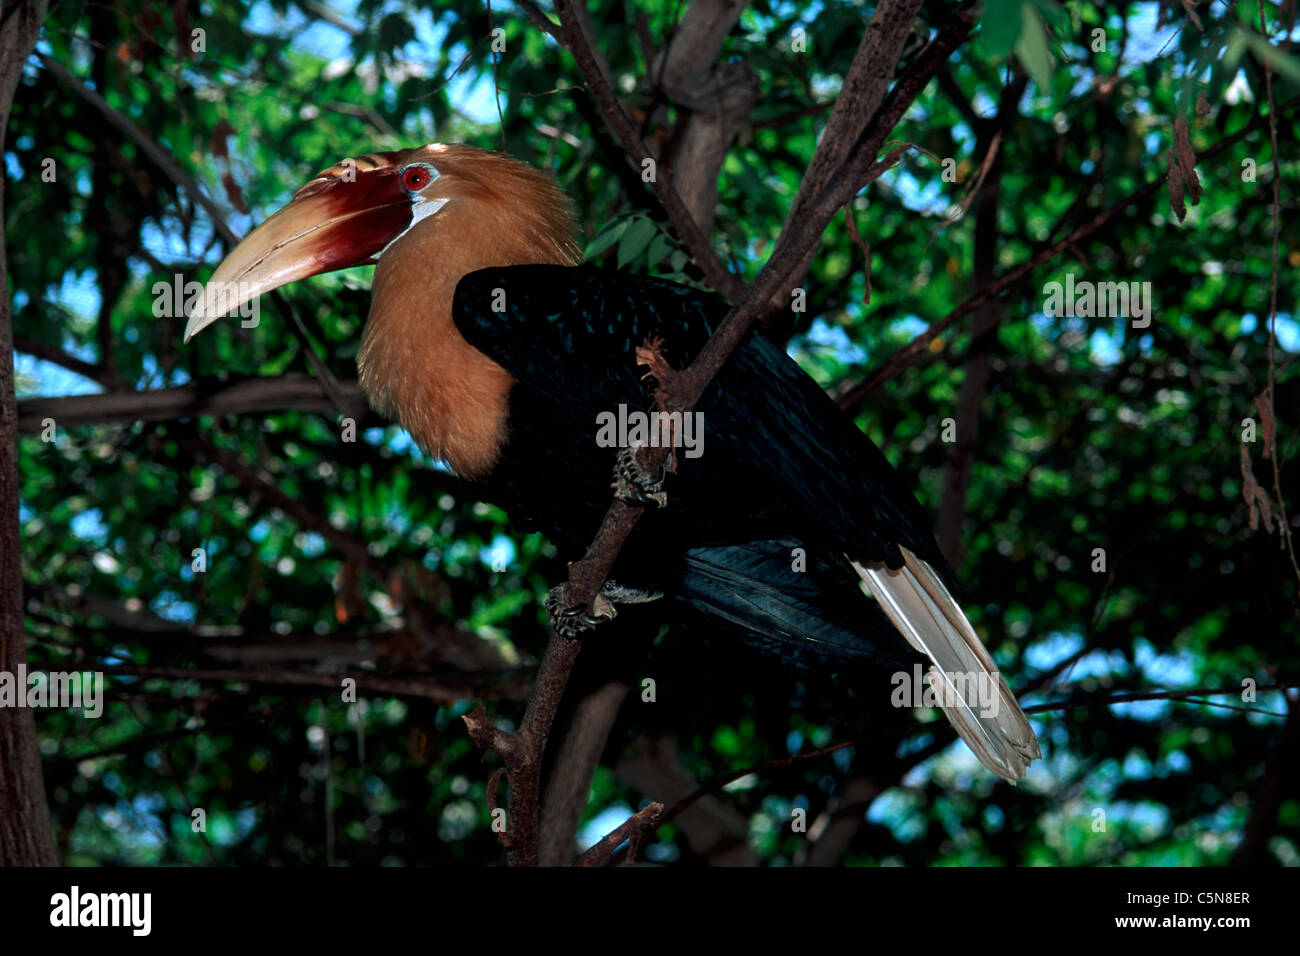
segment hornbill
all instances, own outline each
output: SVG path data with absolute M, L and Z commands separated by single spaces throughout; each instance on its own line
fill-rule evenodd
M 541 530 L 570 560 L 581 556 L 606 512 L 611 490 L 628 500 L 663 505 L 636 526 L 597 601 L 578 618 L 584 627 L 615 614 L 615 604 L 652 602 L 669 617 L 705 624 L 801 667 L 829 671 L 863 662 L 898 669 L 927 661 L 931 695 L 982 763 L 1013 783 L 1041 753 L 1033 729 L 952 594 L 956 583 L 917 502 L 878 449 L 797 364 L 759 332 L 749 333 L 696 405 L 704 426 L 702 453 L 667 476 L 646 474 L 628 452 L 596 440 L 602 413 L 651 410 L 651 390 L 634 363 L 635 348 L 656 337 L 672 367 L 687 366 L 729 310 L 724 300 L 680 284 L 581 265 L 572 205 L 550 175 L 501 154 L 464 145 L 434 144 L 341 161 L 318 175 L 231 251 L 212 276 L 189 318 L 185 339 L 263 293 L 313 274 L 374 262 L 372 302 L 358 353 L 359 380 L 374 410 L 404 426 L 419 446 L 477 484 L 482 498 L 504 508 L 518 531 Z M 572 631 L 574 609 L 547 604 L 554 621 Z

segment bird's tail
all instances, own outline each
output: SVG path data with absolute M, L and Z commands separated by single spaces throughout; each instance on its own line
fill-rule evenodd
M 1012 784 L 1024 776 L 1029 763 L 1041 756 L 1037 738 L 1006 682 L 974 630 L 932 566 L 903 548 L 904 566 L 896 571 L 852 562 L 868 594 L 875 599 L 907 641 L 933 663 L 927 675 L 947 718 L 982 763 Z M 980 687 L 994 689 L 992 694 L 978 694 Z

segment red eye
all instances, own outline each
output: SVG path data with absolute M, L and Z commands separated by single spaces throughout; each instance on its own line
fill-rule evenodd
M 430 181 L 430 175 L 427 169 L 420 166 L 411 166 L 401 172 L 401 183 L 404 189 L 413 192 L 423 189 Z

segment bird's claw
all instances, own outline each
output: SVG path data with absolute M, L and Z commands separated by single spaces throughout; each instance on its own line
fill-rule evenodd
M 651 602 L 663 598 L 663 591 L 648 588 L 624 585 L 611 579 L 605 581 L 590 607 L 570 603 L 565 584 L 559 585 L 551 589 L 546 600 L 546 609 L 553 628 L 561 636 L 571 639 L 575 639 L 617 616 L 616 604 L 638 604 Z
M 671 453 L 655 474 L 642 466 L 637 456 L 640 446 L 633 446 L 618 449 L 613 486 L 615 497 L 629 504 L 647 506 L 652 504 L 659 508 L 667 507 L 668 497 L 664 487 L 666 476 L 671 469 L 673 458 Z
M 568 603 L 567 586 L 562 584 L 551 589 L 545 603 L 549 619 L 553 628 L 558 635 L 570 639 L 577 639 L 601 624 L 614 618 L 617 614 L 614 604 L 602 594 L 597 594 L 589 607 L 585 605 Z

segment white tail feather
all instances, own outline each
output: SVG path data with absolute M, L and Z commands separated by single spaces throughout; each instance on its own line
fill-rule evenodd
M 931 565 L 903 548 L 904 566 L 897 571 L 852 562 L 866 590 L 879 604 L 905 639 L 933 663 L 927 675 L 942 704 L 944 713 L 973 752 L 995 773 L 1013 783 L 1023 777 L 1030 761 L 1041 756 L 1036 736 L 1007 684 L 973 628 Z M 982 705 L 968 695 L 978 679 L 997 687 L 997 698 Z M 963 679 L 953 682 L 952 675 L 963 675 Z

